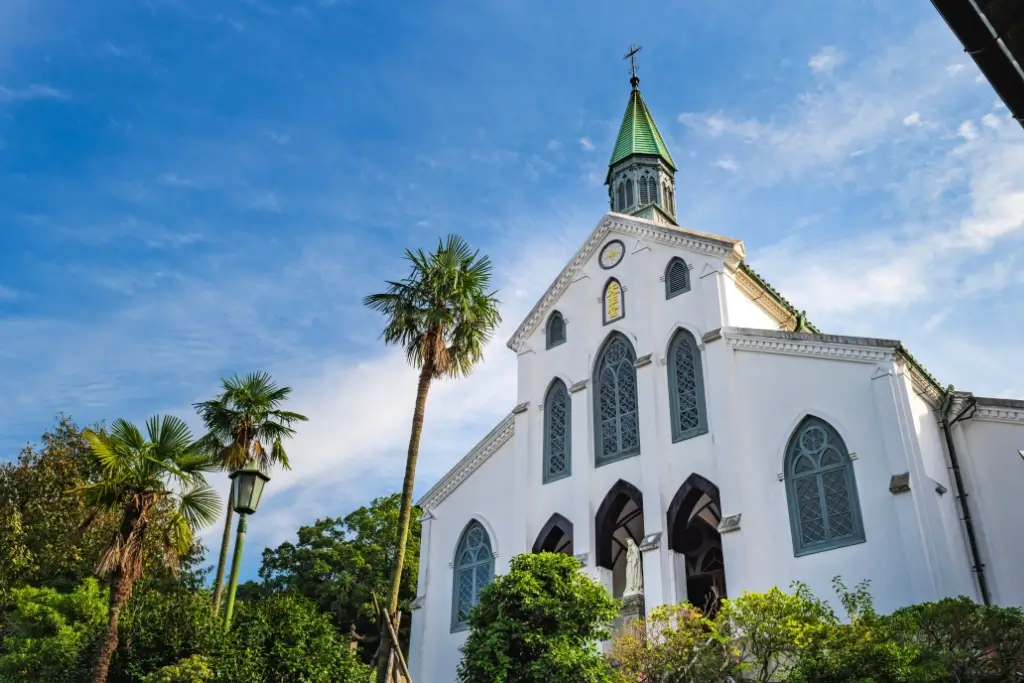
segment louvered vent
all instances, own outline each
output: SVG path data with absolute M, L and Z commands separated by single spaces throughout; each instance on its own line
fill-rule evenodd
M 666 276 L 666 291 L 667 299 L 685 292 L 689 290 L 689 273 L 687 265 L 680 259 L 673 259 L 669 266 Z

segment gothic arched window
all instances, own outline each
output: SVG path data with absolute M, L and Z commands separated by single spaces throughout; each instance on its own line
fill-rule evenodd
M 673 257 L 666 268 L 665 276 L 666 298 L 670 298 L 686 292 L 690 290 L 690 282 L 689 269 L 684 260 L 678 257 Z
M 460 630 L 468 627 L 469 614 L 479 601 L 481 590 L 493 580 L 494 568 L 494 558 L 491 548 L 491 542 L 485 529 L 478 521 L 474 520 L 467 525 L 458 543 L 454 564 L 453 608 L 452 613 L 452 630 Z
M 642 206 L 649 202 L 648 180 L 647 176 L 641 176 L 639 179 L 638 191 L 639 189 L 639 202 Z
M 634 192 L 633 181 L 631 178 L 627 178 L 625 187 L 626 197 L 626 207 L 632 207 L 634 203 Z
M 569 394 L 565 384 L 559 379 L 555 379 L 549 388 L 543 403 L 544 411 L 544 467 L 543 482 L 547 483 L 571 475 L 571 407 Z
M 625 336 L 616 332 L 607 339 L 597 359 L 594 380 L 596 463 L 600 465 L 639 453 L 640 447 L 638 424 L 638 409 L 635 360 L 635 353 L 632 346 Z
M 667 195 L 669 210 L 671 214 L 675 215 L 674 194 L 674 190 L 669 186 L 667 190 Z
M 861 517 L 852 460 L 840 435 L 830 424 L 814 416 L 807 416 L 794 431 L 787 448 L 784 473 L 795 555 L 799 556 L 859 543 L 866 541 Z
M 550 349 L 566 341 L 566 331 L 564 318 L 560 312 L 554 311 L 550 316 L 546 328 L 546 348 Z
M 668 375 L 672 415 L 672 441 L 676 442 L 707 433 L 707 420 L 700 353 L 696 340 L 690 332 L 679 328 L 669 345 L 668 358 Z
M 617 187 L 617 203 L 616 210 L 620 211 L 624 210 L 626 206 L 625 183 L 620 181 Z
M 650 177 L 648 181 L 650 197 L 650 201 L 653 203 L 658 203 L 658 194 L 657 183 L 654 177 Z

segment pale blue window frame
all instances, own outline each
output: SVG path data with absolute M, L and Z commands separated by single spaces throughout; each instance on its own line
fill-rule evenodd
M 593 382 L 594 412 L 595 464 L 599 466 L 637 455 L 640 451 L 637 382 L 635 363 L 636 355 L 632 345 L 624 335 L 614 331 L 604 343 L 595 364 Z
M 469 629 L 469 614 L 479 601 L 481 591 L 494 579 L 494 559 L 490 538 L 484 526 L 474 519 L 467 525 L 459 539 L 453 565 L 452 618 L 451 632 Z
M 703 378 L 701 353 L 695 337 L 686 329 L 678 329 L 669 345 L 667 366 L 673 442 L 678 442 L 708 433 L 707 414 Z
M 844 441 L 836 429 L 823 419 L 811 415 L 804 418 L 794 432 L 787 446 L 784 474 L 795 557 L 802 556 L 866 542 L 853 464 Z
M 560 379 L 556 379 L 551 383 L 544 400 L 544 461 L 543 483 L 548 483 L 571 476 L 571 398 L 565 383 Z

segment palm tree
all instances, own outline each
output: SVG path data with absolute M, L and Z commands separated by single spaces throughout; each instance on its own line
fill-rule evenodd
M 285 469 L 291 469 L 282 441 L 294 435 L 293 423 L 308 420 L 304 415 L 279 409 L 289 396 L 292 388 L 277 386 L 267 372 L 252 372 L 243 377 L 235 376 L 221 380 L 223 392 L 211 400 L 193 404 L 209 432 L 198 443 L 199 448 L 218 463 L 221 469 L 232 472 L 251 464 L 265 470 L 279 464 Z M 213 607 L 215 614 L 219 612 L 230 540 L 233 511 L 232 502 L 228 500 L 221 546 L 213 594 Z
M 184 422 L 173 416 L 155 416 L 147 420 L 145 437 L 135 425 L 121 419 L 114 421 L 109 433 L 83 432 L 101 473 L 97 482 L 79 487 L 90 515 L 82 524 L 84 530 L 97 516 L 114 515 L 120 517 L 120 524 L 97 561 L 97 574 L 109 578 L 110 591 L 108 625 L 99 649 L 92 683 L 105 683 L 112 657 L 118 646 L 118 623 L 121 610 L 130 596 L 135 581 L 143 575 L 148 551 L 158 550 L 172 571 L 176 570 L 179 556 L 191 550 L 195 531 L 216 521 L 220 501 L 202 474 L 215 468 L 208 459 L 194 448 L 192 435 Z
M 387 292 L 365 296 L 364 305 L 385 315 L 387 322 L 382 335 L 386 344 L 403 346 L 409 364 L 420 369 L 402 490 L 397 549 L 394 559 L 387 610 L 392 620 L 397 611 L 411 512 L 416 465 L 428 391 L 433 379 L 467 376 L 482 358 L 484 348 L 501 319 L 495 292 L 488 292 L 492 268 L 490 259 L 473 251 L 460 236 L 449 235 L 432 254 L 406 250 L 405 259 L 411 263 L 410 276 L 399 282 L 388 281 Z M 389 657 L 386 624 L 382 623 L 380 656 Z M 378 681 L 384 682 L 387 673 L 378 656 Z

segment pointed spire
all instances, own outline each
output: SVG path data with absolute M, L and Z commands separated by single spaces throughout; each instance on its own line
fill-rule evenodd
M 666 145 L 638 89 L 639 80 L 635 75 L 630 79 L 633 87 L 609 164 L 611 166 L 634 154 L 658 156 L 674 170 L 676 168 Z

